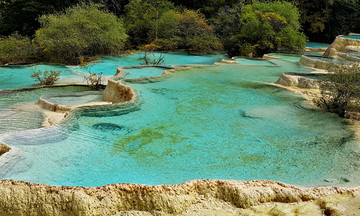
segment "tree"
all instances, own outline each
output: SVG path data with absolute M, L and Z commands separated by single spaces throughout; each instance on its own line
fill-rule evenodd
M 360 96 L 360 65 L 354 65 L 347 67 L 336 67 L 331 69 L 332 73 L 329 74 L 328 78 L 329 82 L 325 82 L 325 83 L 321 85 L 321 97 L 319 100 L 315 100 L 315 103 L 322 107 L 323 107 L 330 111 L 338 114 L 343 117 L 344 117 L 347 111 L 359 111 L 358 105 L 354 105 L 353 101 L 358 100 Z
M 32 36 L 35 32 L 40 26 L 37 20 L 39 16 L 46 14 L 64 10 L 66 8 L 79 2 L 79 0 L 63 0 L 59 1 L 37 0 L 9 0 L 5 1 L 0 1 L 0 35 L 10 35 L 15 32 L 17 32 L 22 35 Z
M 252 54 L 253 57 L 262 57 L 265 53 L 274 52 L 279 48 L 284 48 L 290 50 L 300 50 L 305 46 L 306 38 L 304 34 L 300 33 L 299 14 L 295 6 L 287 2 L 275 2 L 271 3 L 255 3 L 252 5 L 247 5 L 243 10 L 241 20 L 242 25 L 239 33 L 231 37 L 230 40 L 232 44 L 232 49 L 227 51 L 231 56 L 239 54 L 248 55 Z
M 360 1 L 356 0 L 319 0 L 315 1 L 311 0 L 293 0 L 296 4 L 301 14 L 301 23 L 303 26 L 305 34 L 313 41 L 326 42 L 331 43 L 334 39 L 336 35 L 342 34 L 346 34 L 353 31 L 360 31 L 360 12 L 358 9 L 360 6 Z
M 160 48 L 159 46 L 152 43 L 151 44 L 147 44 L 140 47 L 140 50 L 144 51 L 144 57 L 139 60 L 144 60 L 145 65 L 158 65 L 163 64 L 165 55 L 164 57 L 164 55 L 161 52 L 159 56 L 156 56 L 156 50 Z
M 187 49 L 193 51 L 206 51 L 217 50 L 222 49 L 222 45 L 220 40 L 215 36 L 214 27 L 207 24 L 205 16 L 198 11 L 184 9 L 183 12 L 173 11 L 175 10 L 170 10 L 164 13 L 159 19 L 159 24 L 157 27 L 159 34 L 157 34 L 157 39 L 152 42 L 157 45 L 164 50 L 170 50 L 170 48 L 174 48 Z M 150 38 L 154 38 L 154 28 L 150 32 Z
M 122 21 L 112 14 L 101 10 L 101 5 L 92 3 L 88 4 L 82 3 L 76 6 L 68 8 L 64 13 L 57 14 L 45 15 L 39 18 L 42 27 L 36 31 L 35 41 L 43 55 L 43 58 L 48 61 L 69 64 L 80 64 L 80 57 L 85 56 L 106 55 L 120 53 L 123 48 L 127 37 Z
M 125 22 L 127 33 L 130 37 L 129 36 L 130 47 L 136 47 L 142 45 L 147 44 L 158 37 L 157 34 L 161 32 L 157 29 L 159 24 L 159 19 L 162 14 L 169 10 L 174 8 L 174 5 L 170 2 L 166 0 L 131 0 L 125 7 L 126 14 L 125 17 Z M 152 35 L 150 35 L 150 31 L 152 31 Z
M 30 38 L 23 36 L 22 36 L 17 33 L 15 33 L 11 35 L 6 37 L 0 37 L 0 64 L 15 63 L 13 64 L 22 63 L 30 63 L 35 61 L 36 51 L 36 49 L 31 42 Z

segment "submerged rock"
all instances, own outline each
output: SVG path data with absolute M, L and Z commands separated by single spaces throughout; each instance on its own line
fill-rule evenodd
M 93 125 L 92 124 L 92 128 L 105 132 L 108 131 L 119 131 L 124 129 L 127 127 L 119 125 L 110 123 L 98 123 Z

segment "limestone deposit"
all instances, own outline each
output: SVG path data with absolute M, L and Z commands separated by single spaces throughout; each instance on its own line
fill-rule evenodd
M 335 40 L 328 48 L 325 52 L 323 56 L 326 57 L 334 57 L 340 52 L 347 52 L 355 48 L 359 48 L 360 46 L 360 40 L 345 38 L 338 36 Z
M 303 55 L 300 60 L 300 63 L 306 66 L 315 68 L 319 69 L 328 70 L 335 65 L 334 64 L 334 63 L 326 61 L 325 61 L 318 59 L 314 59 L 307 56 Z
M 276 83 L 285 86 L 289 86 L 301 88 L 310 89 L 319 89 L 322 84 L 326 82 L 301 76 L 300 74 L 294 73 L 285 73 L 281 75 L 281 76 L 277 81 Z
M 164 185 L 152 186 L 133 184 L 116 184 L 93 188 L 57 186 L 53 186 L 8 180 L 0 180 L 0 211 L 4 215 L 42 215 L 46 216 L 57 215 L 172 215 L 293 215 L 350 215 L 360 208 L 360 189 L 318 188 L 304 189 L 278 182 L 260 180 L 247 182 L 235 181 L 205 180 L 196 180 L 177 185 Z
M 106 88 L 103 92 L 103 96 L 102 100 L 107 102 L 118 103 L 129 101 L 133 98 L 135 94 L 132 88 L 124 85 L 120 82 L 122 81 L 115 81 L 111 79 L 109 79 L 108 84 Z

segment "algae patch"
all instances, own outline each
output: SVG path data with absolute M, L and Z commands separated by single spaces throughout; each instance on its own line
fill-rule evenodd
M 187 137 L 180 136 L 179 132 L 169 130 L 167 126 L 156 126 L 158 127 L 147 128 L 141 129 L 137 134 L 135 131 L 115 142 L 113 147 L 112 154 L 121 153 L 126 153 L 133 158 L 139 161 L 141 161 L 155 157 L 158 159 L 163 157 L 164 160 L 168 156 L 172 156 L 176 154 L 181 154 L 185 151 L 192 150 L 185 146 L 182 151 L 177 151 L 177 145 L 188 139 Z

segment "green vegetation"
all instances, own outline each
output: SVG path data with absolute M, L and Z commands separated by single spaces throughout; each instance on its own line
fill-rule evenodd
M 332 41 L 336 35 L 360 31 L 360 1 L 352 0 L 329 0 L 311 1 L 287 0 L 283 1 L 269 0 L 197 0 L 191 1 L 169 0 L 78 0 L 72 1 L 12 0 L 10 1 L 0 1 L 0 63 L 23 63 L 41 61 L 69 64 L 78 64 L 97 55 L 119 54 L 125 49 L 137 49 L 147 44 L 153 44 L 159 47 L 158 50 L 169 51 L 180 49 L 185 49 L 194 52 L 207 52 L 215 50 L 226 50 L 230 56 L 241 55 L 251 55 L 255 57 L 261 57 L 264 53 L 276 51 L 279 47 L 290 50 L 299 50 L 305 45 L 305 37 L 302 31 L 308 36 L 311 41 L 328 42 Z
M 299 18 L 299 14 L 296 8 L 291 3 L 285 2 L 275 2 L 273 3 L 256 3 L 252 5 L 248 5 L 243 8 L 241 20 L 242 25 L 237 34 L 231 37 L 229 43 L 230 43 L 228 52 L 230 56 L 241 55 L 251 55 L 254 57 L 262 57 L 264 54 L 277 51 L 278 48 L 284 48 L 290 50 L 300 50 L 306 45 L 306 36 L 299 32 L 300 27 Z
M 346 112 L 359 112 L 360 86 L 360 65 L 354 65 L 350 67 L 337 67 L 332 69 L 333 73 L 329 75 L 329 82 L 325 83 L 321 86 L 321 91 L 322 97 L 317 101 L 315 101 L 319 106 L 325 108 L 330 111 L 338 114 L 343 117 L 346 115 Z
M 69 8 L 63 13 L 59 14 L 45 15 L 39 18 L 39 22 L 41 23 L 41 28 L 35 32 L 35 42 L 39 49 L 43 58 L 47 61 L 68 64 L 79 64 L 81 56 L 91 56 L 104 54 L 114 54 L 119 53 L 124 48 L 124 44 L 127 37 L 121 20 L 114 15 L 100 10 L 101 6 L 96 4 L 86 4 L 82 3 L 82 4 Z
M 125 7 L 126 14 L 125 15 L 125 24 L 129 38 L 129 45 L 136 48 L 138 46 L 150 43 L 153 40 L 157 38 L 157 34 L 162 31 L 158 31 L 157 28 L 159 25 L 159 19 L 162 14 L 169 10 L 174 8 L 174 5 L 170 2 L 166 0 L 131 0 Z
M 35 59 L 36 54 L 36 50 L 34 46 L 32 45 L 31 40 L 27 37 L 19 35 L 18 33 L 15 33 L 11 35 L 6 37 L 0 37 L 0 63 L 2 64 L 13 63 L 30 63 L 34 61 Z
M 34 72 L 31 76 L 33 78 L 38 81 L 42 85 L 53 85 L 58 79 L 59 81 L 60 76 L 60 72 L 52 71 L 53 70 L 43 72 L 39 70 L 38 72 Z
M 180 49 L 185 49 L 196 52 L 202 52 L 207 51 L 218 50 L 222 49 L 222 45 L 220 40 L 216 37 L 215 32 L 213 26 L 207 24 L 205 16 L 197 11 L 189 10 L 186 9 L 181 12 L 170 10 L 166 12 L 159 18 L 158 25 L 150 31 L 150 38 L 154 38 L 156 39 L 152 42 L 156 44 L 163 50 Z

